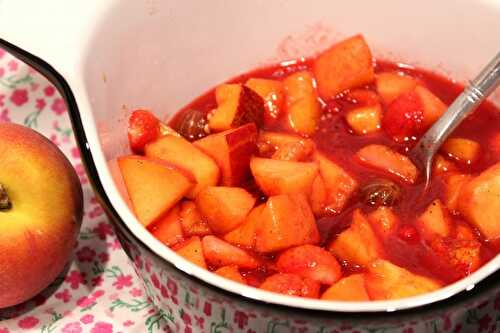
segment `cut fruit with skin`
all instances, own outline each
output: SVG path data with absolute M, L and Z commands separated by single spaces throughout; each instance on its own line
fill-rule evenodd
M 462 138 L 448 138 L 444 143 L 440 149 L 445 153 L 451 158 L 463 163 L 467 164 L 471 164 L 475 162 L 479 157 L 481 148 L 479 143 L 473 140 Z
M 411 77 L 400 73 L 390 72 L 384 72 L 376 75 L 376 85 L 377 91 L 385 105 L 388 105 L 394 101 L 398 97 L 404 93 L 411 91 L 417 86 L 418 82 L 417 80 Z
M 384 300 L 397 299 L 414 296 L 436 290 L 442 287 L 441 283 L 435 280 L 415 274 L 405 269 L 395 265 L 385 260 L 377 260 L 368 266 L 367 274 L 365 272 L 365 285 L 369 295 L 372 300 Z
M 424 212 L 417 220 L 417 224 L 425 239 L 432 239 L 437 236 L 442 237 L 448 237 L 451 233 L 451 223 L 449 219 L 448 213 L 446 209 L 440 200 L 437 199 L 431 203 Z
M 291 296 L 295 296 L 312 298 L 316 298 L 319 296 L 320 284 L 313 280 L 307 278 L 303 278 L 298 275 L 286 273 L 279 273 L 270 276 L 261 284 L 259 288 L 265 290 L 269 291 L 283 294 Z
M 344 278 L 343 278 L 338 281 L 324 292 L 321 297 L 322 300 L 352 301 L 369 301 L 370 299 L 366 290 L 365 285 L 365 281 L 364 274 L 353 274 L 349 276 Z
M 240 283 L 245 284 L 247 283 L 245 278 L 243 277 L 239 271 L 238 266 L 234 265 L 227 265 L 229 266 L 224 266 L 214 271 L 214 273 L 226 278 Z
M 224 240 L 232 244 L 237 245 L 243 246 L 247 248 L 253 249 L 255 247 L 256 239 L 256 233 L 257 227 L 261 220 L 260 215 L 261 217 L 262 212 L 265 207 L 265 204 L 261 204 L 251 210 L 246 219 L 242 224 L 235 229 L 224 235 Z
M 321 111 L 315 86 L 313 77 L 311 73 L 307 71 L 303 71 L 292 74 L 283 80 L 286 100 L 286 109 L 288 117 L 288 121 L 291 128 L 297 133 L 305 135 L 310 135 L 315 132 L 321 115 Z
M 220 267 L 230 265 L 235 265 L 240 268 L 251 269 L 256 269 L 259 265 L 259 261 L 242 249 L 239 248 L 224 241 L 217 237 L 209 235 L 202 238 L 203 253 L 208 264 L 216 267 Z
M 380 130 L 381 127 L 382 109 L 379 103 L 374 105 L 361 107 L 351 110 L 346 114 L 346 120 L 348 124 L 354 132 L 354 133 L 358 135 L 362 135 L 374 133 Z
M 438 97 L 434 95 L 431 91 L 424 87 L 419 85 L 415 87 L 414 91 L 419 98 L 423 106 L 423 125 L 424 129 L 428 129 L 440 118 L 442 114 L 446 111 L 447 107 Z
M 305 196 L 300 194 L 274 196 L 269 198 L 264 209 L 261 214 L 259 226 L 257 226 L 256 239 L 256 251 L 264 253 L 279 251 L 294 246 L 309 244 L 317 244 L 320 238 L 314 217 Z
M 342 273 L 341 267 L 334 256 L 329 252 L 318 246 L 310 245 L 302 245 L 286 250 L 278 256 L 276 263 L 276 266 L 281 273 L 291 273 L 296 274 L 304 278 L 309 278 L 323 284 L 333 284 L 341 277 Z
M 369 214 L 368 217 L 369 222 L 370 222 L 377 234 L 383 238 L 386 238 L 392 233 L 396 230 L 399 223 L 399 220 L 397 216 L 390 207 L 380 206 L 374 211 Z
M 314 75 L 317 81 L 319 94 L 323 99 L 333 98 L 344 90 L 361 86 L 371 83 L 375 79 L 372 55 L 370 50 L 362 35 L 356 35 L 337 44 L 320 54 L 313 65 Z
M 195 236 L 173 248 L 177 254 L 178 254 L 189 261 L 201 267 L 206 269 L 207 267 L 204 256 L 202 244 L 200 238 L 197 236 Z
M 162 218 L 151 226 L 150 230 L 153 235 L 156 238 L 166 245 L 171 246 L 182 241 L 184 237 L 180 220 L 179 211 L 179 205 L 176 205 Z
M 252 157 L 250 164 L 251 171 L 257 184 L 264 193 L 269 196 L 284 194 L 301 193 L 308 195 L 311 191 L 312 184 L 318 173 L 318 164 L 311 162 L 297 162 L 269 159 L 256 157 Z
M 383 258 L 384 256 L 383 246 L 375 234 L 369 222 L 360 210 L 356 209 L 353 214 L 351 226 L 336 237 L 327 248 L 339 258 L 346 261 L 350 264 L 355 264 L 363 266 L 366 266 L 376 259 Z
M 257 130 L 255 124 L 251 123 L 234 129 L 215 134 L 212 134 L 200 140 L 194 142 L 194 145 L 214 159 L 220 168 L 222 177 L 221 184 L 225 186 L 235 186 L 240 184 L 250 175 L 249 165 L 250 159 L 256 150 Z
M 408 157 L 398 153 L 386 146 L 376 144 L 372 144 L 362 148 L 356 153 L 356 157 L 362 164 L 376 169 L 382 171 L 386 174 L 396 176 L 396 178 L 410 184 L 414 184 L 418 176 L 418 170 Z
M 118 163 L 127 191 L 132 203 L 134 211 L 139 221 L 146 227 L 150 224 L 160 218 L 187 194 L 191 191 L 195 183 L 194 177 L 188 172 L 177 168 L 163 161 L 133 155 L 118 158 Z
M 224 234 L 236 228 L 244 222 L 248 214 L 253 207 L 256 200 L 252 195 L 242 188 L 236 187 L 220 187 L 210 186 L 201 191 L 196 198 L 195 201 L 201 215 L 206 218 L 211 230 L 218 234 Z
M 209 121 L 208 125 L 211 130 L 217 132 L 222 131 L 241 126 L 247 123 L 255 123 L 259 128 L 262 122 L 264 111 L 264 99 L 258 93 L 246 86 L 239 84 L 222 84 L 215 89 L 215 94 L 218 107 L 212 111 L 209 117 Z
M 357 188 L 359 183 L 342 168 L 329 159 L 324 155 L 320 153 L 315 153 L 314 158 L 319 164 L 319 170 L 326 189 L 327 195 L 324 207 L 322 208 L 323 214 L 337 214 L 341 212 Z
M 458 209 L 466 219 L 480 230 L 485 239 L 492 241 L 497 240 L 500 236 L 500 208 L 499 200 L 500 196 L 500 161 L 484 171 L 462 186 L 458 200 Z
M 265 110 L 264 115 L 264 125 L 270 125 L 275 123 L 279 119 L 283 112 L 283 107 L 285 98 L 284 95 L 283 83 L 281 81 L 275 80 L 255 78 L 251 78 L 244 84 L 248 87 L 253 90 L 263 98 Z
M 208 224 L 202 217 L 197 208 L 194 202 L 190 201 L 185 201 L 180 204 L 180 212 L 179 210 L 180 222 L 183 233 L 187 236 L 203 236 L 212 233 Z
M 197 183 L 195 187 L 186 195 L 190 198 L 194 198 L 199 191 L 208 186 L 217 185 L 220 174 L 219 168 L 213 159 L 209 156 L 201 151 L 188 141 L 183 138 L 168 135 L 146 145 L 145 150 L 146 157 L 160 159 L 177 166 L 190 172 L 194 175 Z

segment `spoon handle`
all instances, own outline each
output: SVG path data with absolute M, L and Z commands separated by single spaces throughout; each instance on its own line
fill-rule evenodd
M 426 151 L 431 160 L 433 155 L 437 151 L 448 136 L 462 121 L 476 109 L 485 98 L 497 88 L 500 82 L 500 51 L 469 85 L 454 101 L 447 110 L 425 134 L 420 140 L 416 147 L 419 150 Z

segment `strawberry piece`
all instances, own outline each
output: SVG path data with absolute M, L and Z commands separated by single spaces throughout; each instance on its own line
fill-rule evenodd
M 421 99 L 414 91 L 410 91 L 401 95 L 392 102 L 388 107 L 384 115 L 382 122 L 382 126 L 385 131 L 397 141 L 402 141 L 406 138 L 421 134 L 424 129 L 423 125 L 424 115 L 424 108 Z
M 149 111 L 140 109 L 134 111 L 131 115 L 129 119 L 128 130 L 128 137 L 131 149 L 136 153 L 142 153 L 146 144 L 155 140 L 160 136 L 160 120 Z
M 261 284 L 259 288 L 265 290 L 283 294 L 292 296 L 296 296 L 314 298 L 318 298 L 319 296 L 320 284 L 313 280 L 307 278 L 303 278 L 298 275 L 294 274 L 283 273 L 279 273 L 270 276 Z

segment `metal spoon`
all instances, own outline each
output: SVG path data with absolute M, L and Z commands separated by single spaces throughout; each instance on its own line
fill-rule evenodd
M 433 159 L 435 154 L 446 139 L 460 123 L 478 107 L 483 100 L 497 88 L 500 82 L 500 51 L 459 96 L 454 101 L 447 110 L 421 138 L 415 147 L 409 152 L 409 156 L 419 169 L 425 171 L 425 190 L 430 183 Z

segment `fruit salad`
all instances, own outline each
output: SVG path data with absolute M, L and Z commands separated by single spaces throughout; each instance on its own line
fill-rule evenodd
M 356 35 L 332 46 L 314 58 L 287 62 L 247 73 L 216 87 L 181 110 L 166 123 L 155 115 L 166 110 L 135 110 L 129 118 L 128 136 L 132 154 L 117 158 L 132 210 L 140 223 L 164 244 L 189 261 L 218 275 L 256 288 L 289 295 L 327 300 L 360 301 L 399 299 L 433 291 L 469 275 L 499 253 L 500 245 L 500 110 L 487 101 L 456 130 L 441 148 L 434 162 L 430 188 L 423 197 L 423 175 L 407 154 L 421 136 L 444 112 L 464 87 L 446 78 L 419 68 L 373 59 L 369 46 L 362 35 Z

